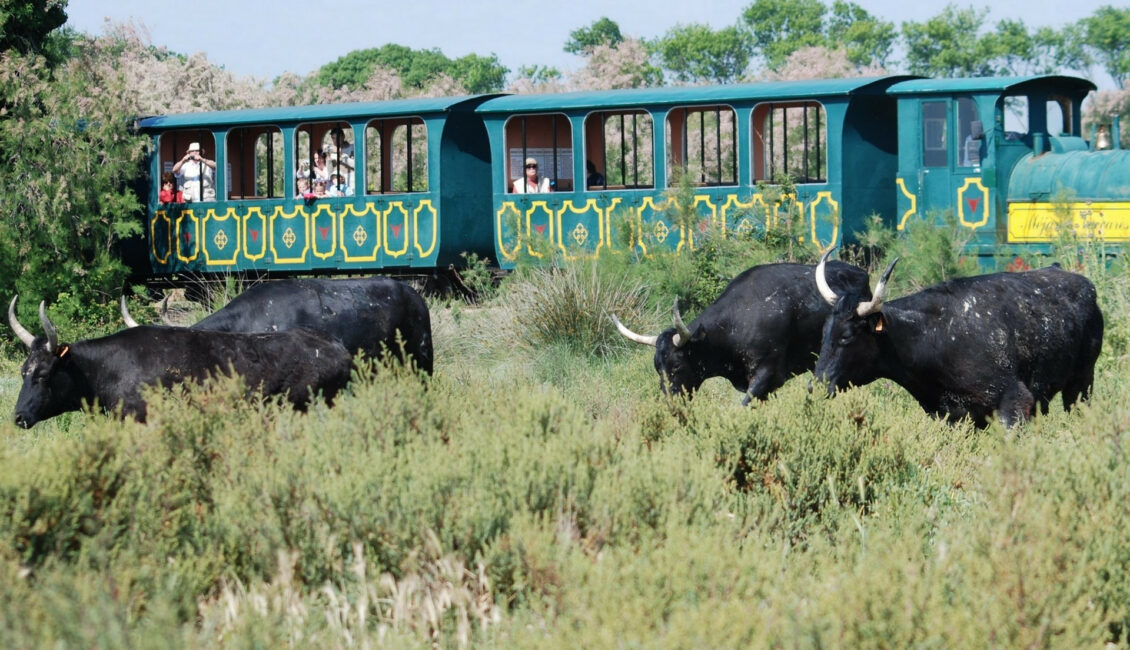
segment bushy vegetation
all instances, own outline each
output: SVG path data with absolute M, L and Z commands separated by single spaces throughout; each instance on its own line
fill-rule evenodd
M 477 303 L 433 302 L 437 373 L 425 385 L 408 373 L 383 367 L 362 371 L 336 406 L 297 414 L 273 404 L 246 403 L 235 380 L 154 395 L 147 425 L 73 413 L 24 431 L 0 424 L 0 644 L 6 647 L 395 646 L 613 647 L 936 646 L 1091 646 L 1126 642 L 1130 615 L 1129 470 L 1130 395 L 1119 380 L 1130 370 L 1130 272 L 1120 263 L 1083 266 L 1096 283 L 1108 325 L 1092 401 L 1067 414 L 1059 408 L 1013 431 L 946 425 L 927 416 L 901 388 L 882 381 L 829 399 L 808 393 L 803 376 L 750 409 L 723 379 L 709 380 L 691 402 L 661 398 L 649 348 L 624 343 L 607 322 L 612 308 L 653 328 L 667 326 L 674 279 L 705 271 L 722 278 L 782 250 L 709 235 L 687 256 L 566 262 L 521 270 Z M 4 361 L 0 410 L 11 410 L 18 388 L 14 362 Z M 912 259 L 895 275 L 930 274 L 933 268 Z M 902 278 L 907 291 L 924 278 Z M 891 253 L 872 251 L 878 265 Z

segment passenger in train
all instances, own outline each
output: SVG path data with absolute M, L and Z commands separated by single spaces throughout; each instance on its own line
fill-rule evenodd
M 326 164 L 326 160 L 323 151 L 319 150 L 314 152 L 313 166 L 311 170 L 315 180 L 320 179 L 325 183 L 329 183 L 331 170 L 329 168 Z
M 175 174 L 171 171 L 167 171 L 162 174 L 162 180 L 161 189 L 159 193 L 159 201 L 162 203 L 179 203 L 183 202 L 183 193 L 177 190 L 177 183 Z
M 308 200 L 316 197 L 310 187 L 310 179 L 305 176 L 299 176 L 296 181 L 296 194 L 295 198 L 306 199 Z
M 334 197 L 348 196 L 352 194 L 352 191 L 343 175 L 339 173 L 333 173 L 331 176 L 331 181 L 327 188 L 326 192 L 327 196 Z
M 512 185 L 512 191 L 515 193 L 546 193 L 551 192 L 551 186 L 549 177 L 539 177 L 537 160 L 531 157 L 525 159 L 524 173 L 524 177 L 514 181 Z
M 586 185 L 587 187 L 598 186 L 603 186 L 606 184 L 605 177 L 597 171 L 594 164 L 591 160 L 587 160 L 586 163 L 587 172 Z
M 177 161 L 172 170 L 180 185 L 184 202 L 199 201 L 216 201 L 216 196 L 214 182 L 214 175 L 216 167 L 215 161 L 208 159 L 202 155 L 200 144 L 196 142 L 191 142 L 184 157 Z
M 326 185 L 326 181 L 316 177 L 313 181 L 313 193 L 315 198 L 325 197 L 327 196 Z

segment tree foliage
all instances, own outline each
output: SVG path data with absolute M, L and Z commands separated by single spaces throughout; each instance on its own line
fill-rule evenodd
M 983 76 L 993 74 L 994 42 L 979 35 L 984 20 L 989 12 L 988 8 L 977 9 L 973 8 L 959 9 L 950 3 L 938 14 L 924 22 L 906 21 L 902 27 L 902 34 L 907 47 L 906 62 L 910 73 L 928 76 L 955 77 L 970 76 Z
M 819 0 L 756 0 L 742 12 L 741 21 L 751 40 L 752 53 L 761 59 L 770 71 L 780 68 L 793 53 L 803 48 L 824 47 L 831 49 L 843 49 L 852 64 L 859 67 L 884 66 L 890 56 L 896 36 L 893 24 L 876 18 L 857 4 L 843 0 L 835 0 L 830 9 Z
M 735 26 L 714 30 L 704 24 L 676 25 L 654 44 L 654 49 L 665 70 L 669 71 L 674 79 L 683 82 L 731 83 L 740 79 L 747 69 L 750 59 L 750 50 L 747 35 Z
M 56 31 L 66 23 L 65 0 L 0 0 L 0 52 L 10 51 L 21 54 L 39 54 L 44 56 L 50 65 L 57 63 L 66 56 L 67 36 Z
M 438 49 L 425 49 L 417 50 L 397 44 L 387 44 L 380 47 L 354 51 L 322 67 L 313 78 L 316 83 L 334 89 L 361 87 L 368 81 L 376 68 L 383 67 L 396 72 L 405 88 L 423 91 L 444 76 L 456 81 L 470 93 L 495 92 L 502 89 L 508 69 L 501 64 L 495 54 L 487 57 L 472 54 L 453 60 L 448 58 Z
M 5 218 L 0 221 L 0 268 L 0 293 L 6 296 L 18 293 L 39 299 L 55 300 L 57 296 L 68 295 L 75 305 L 110 302 L 118 295 L 127 272 L 117 245 L 125 238 L 141 233 L 140 205 L 131 188 L 146 149 L 146 139 L 130 134 L 130 118 L 137 113 L 125 76 L 106 62 L 111 53 L 94 41 L 75 41 L 77 55 L 52 71 L 42 56 L 7 53 L 0 63 L 0 95 L 7 111 L 0 123 L 0 199 L 5 207 Z
M 1079 23 L 1085 35 L 1086 47 L 1092 51 L 1119 88 L 1127 88 L 1127 83 L 1130 79 L 1130 8 L 1116 8 L 1108 4 L 1099 9 L 1091 16 L 1083 19 Z
M 564 47 L 564 51 L 574 54 L 581 55 L 588 53 L 598 46 L 617 47 L 624 39 L 618 24 L 614 21 L 606 17 L 602 17 L 588 26 L 577 29 L 572 32 Z
M 634 88 L 655 86 L 662 84 L 662 72 L 650 62 L 649 51 L 643 42 L 632 38 L 628 38 L 616 45 L 598 45 L 589 52 L 586 65 L 575 73 L 571 80 L 573 87 L 586 90 L 598 90 L 622 88 Z

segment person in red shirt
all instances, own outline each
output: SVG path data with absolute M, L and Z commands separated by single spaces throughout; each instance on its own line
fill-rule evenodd
M 183 203 L 183 198 L 182 192 L 176 189 L 176 180 L 175 175 L 171 172 L 163 172 L 162 179 L 161 189 L 159 193 L 159 201 L 162 203 Z

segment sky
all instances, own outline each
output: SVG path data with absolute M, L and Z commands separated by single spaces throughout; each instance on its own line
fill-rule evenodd
M 654 39 L 678 24 L 705 23 L 716 29 L 734 24 L 752 0 L 586 0 L 520 2 L 512 0 L 303 0 L 198 0 L 167 2 L 147 0 L 70 0 L 66 8 L 69 27 L 91 34 L 103 33 L 106 18 L 116 22 L 133 21 L 147 31 L 152 43 L 186 55 L 204 51 L 210 61 L 238 75 L 270 80 L 287 71 L 303 76 L 352 51 L 394 43 L 417 49 L 437 48 L 452 59 L 469 54 L 494 55 L 513 72 L 521 66 L 548 65 L 567 73 L 584 65 L 581 59 L 562 50 L 571 32 L 605 16 L 615 21 L 625 36 Z M 989 24 L 1005 18 L 1022 18 L 1028 26 L 1061 26 L 1090 15 L 1102 5 L 1121 5 L 1120 0 L 1001 0 L 991 3 L 954 2 L 957 7 L 990 7 Z M 944 4 L 909 0 L 853 0 L 873 15 L 899 25 L 905 21 L 924 21 L 940 12 Z M 1111 83 L 1097 68 L 1090 77 L 1102 87 Z

